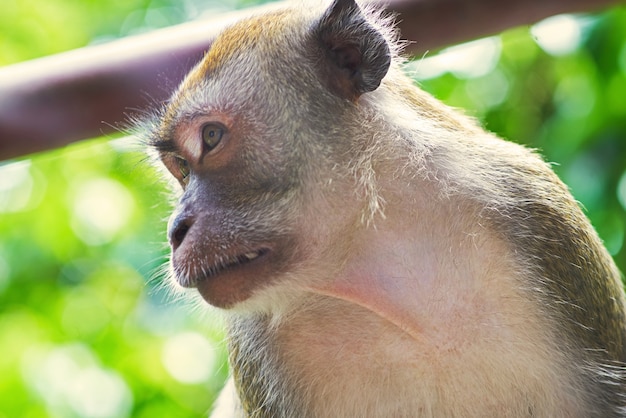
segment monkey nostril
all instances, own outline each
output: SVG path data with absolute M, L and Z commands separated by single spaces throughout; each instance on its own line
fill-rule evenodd
M 171 225 L 169 231 L 169 237 L 171 248 L 175 251 L 183 242 L 187 234 L 193 223 L 193 221 L 189 218 L 180 217 L 175 219 Z

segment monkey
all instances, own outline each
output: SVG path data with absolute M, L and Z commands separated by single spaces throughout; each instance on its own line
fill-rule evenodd
M 146 123 L 146 140 L 175 184 L 178 201 L 168 223 L 171 279 L 180 290 L 193 293 L 225 314 L 231 375 L 217 402 L 213 417 L 625 417 L 626 310 L 620 271 L 567 187 L 537 152 L 494 136 L 473 120 L 422 91 L 403 71 L 402 43 L 389 15 L 353 0 L 333 0 L 331 5 L 316 7 L 289 6 L 239 21 L 223 31 L 170 98 Z

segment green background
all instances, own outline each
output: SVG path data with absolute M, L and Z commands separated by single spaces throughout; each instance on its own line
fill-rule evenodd
M 170 294 L 163 282 L 163 265 L 166 260 L 165 229 L 170 203 L 166 185 L 128 137 L 95 139 L 52 151 L 0 164 L 0 417 L 205 417 L 227 373 L 219 313 Z M 622 7 L 599 14 L 552 22 L 560 33 L 569 33 L 575 41 L 555 52 L 543 44 L 555 37 L 524 26 L 460 49 L 445 50 L 440 58 L 433 51 L 406 66 L 422 87 L 449 104 L 477 117 L 490 130 L 504 137 L 540 149 L 579 200 L 623 271 L 626 267 L 624 243 L 626 195 L 626 10 Z M 0 66 L 138 33 L 235 8 L 248 6 L 250 2 L 103 0 L 4 0 L 0 5 Z M 460 56 L 469 64 L 462 68 Z

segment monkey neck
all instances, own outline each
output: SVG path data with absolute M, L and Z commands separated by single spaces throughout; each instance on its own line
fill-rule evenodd
M 468 202 L 457 198 L 441 196 L 435 185 L 415 177 L 411 189 L 420 191 L 411 194 L 404 190 L 395 194 L 396 185 L 383 184 L 385 209 L 369 226 L 365 225 L 355 233 L 350 251 L 342 271 L 324 281 L 316 282 L 308 289 L 313 293 L 335 299 L 351 305 L 359 306 L 417 342 L 432 343 L 436 340 L 450 344 L 454 335 L 463 337 L 474 332 L 475 324 L 491 322 L 498 316 L 489 315 L 503 309 L 499 304 L 501 297 L 494 292 L 511 292 L 514 270 L 508 246 L 487 228 L 474 222 L 478 209 Z M 492 289 L 490 281 L 509 276 L 509 289 Z M 448 322 L 451 318 L 467 316 L 466 320 Z

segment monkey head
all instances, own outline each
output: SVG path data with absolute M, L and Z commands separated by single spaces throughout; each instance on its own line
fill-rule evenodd
M 367 141 L 361 125 L 372 117 L 359 102 L 362 95 L 377 89 L 390 66 L 392 51 L 383 34 L 369 22 L 353 0 L 336 0 L 322 16 L 307 18 L 299 14 L 279 12 L 242 21 L 227 29 L 217 38 L 204 58 L 186 78 L 154 122 L 150 141 L 164 165 L 181 187 L 181 197 L 168 226 L 173 276 L 180 286 L 196 288 L 206 301 L 215 306 L 229 308 L 250 300 L 271 288 L 278 289 L 285 277 L 298 278 L 300 272 L 325 264 L 330 269 L 341 265 L 341 241 L 349 240 L 348 232 L 368 204 L 355 187 L 355 168 L 350 159 L 353 150 Z

